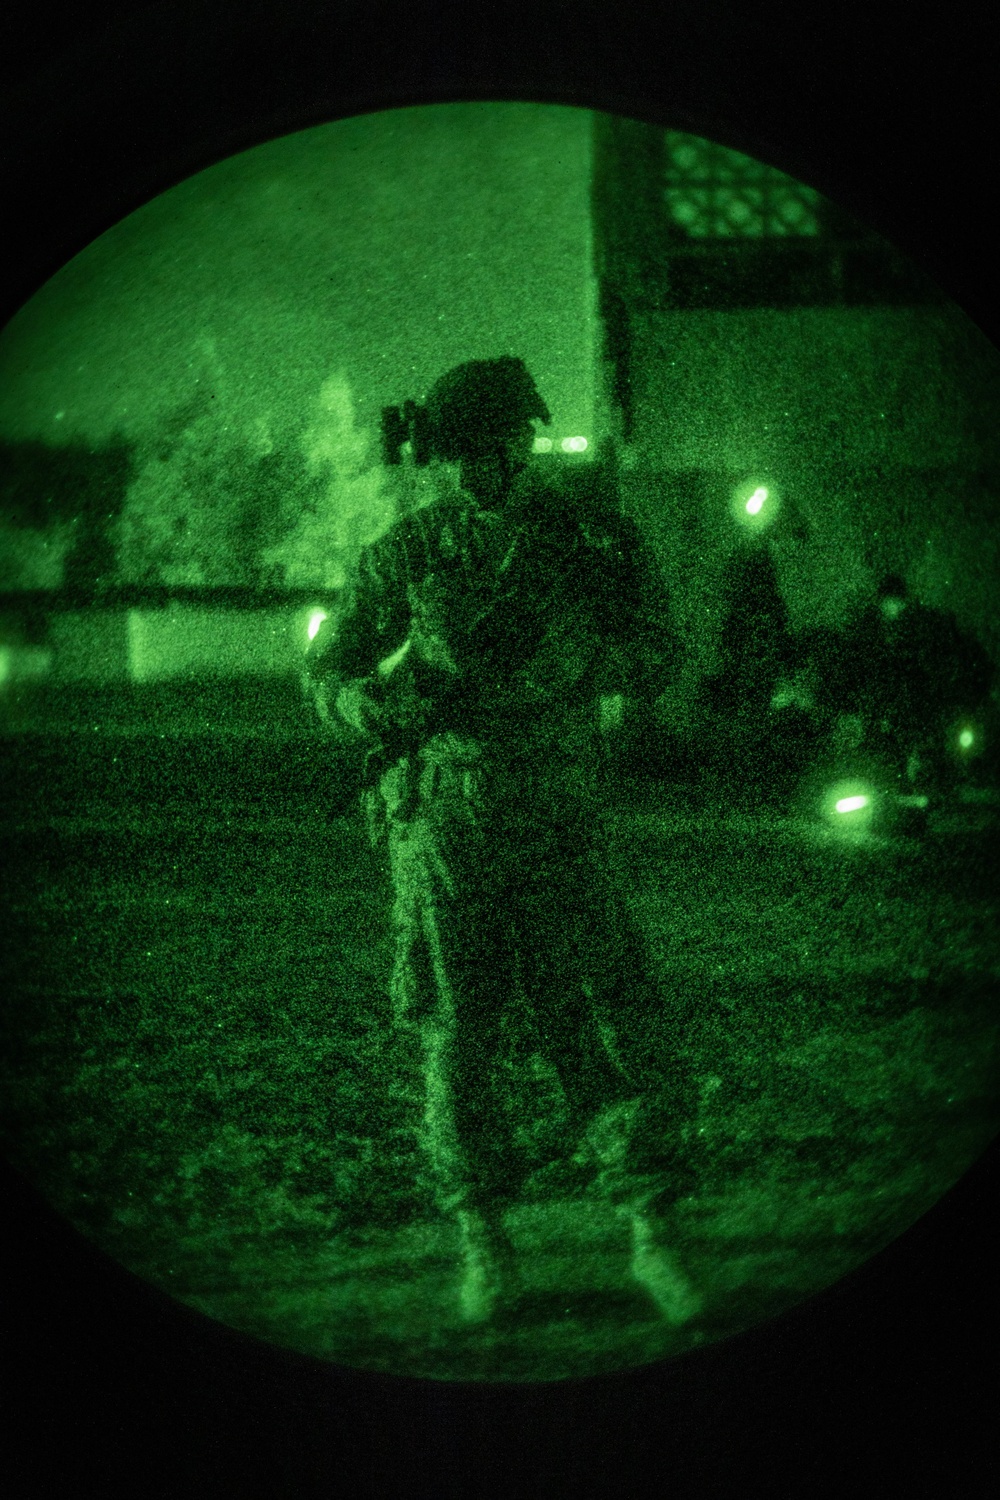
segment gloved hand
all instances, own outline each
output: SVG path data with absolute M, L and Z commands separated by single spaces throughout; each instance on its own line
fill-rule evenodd
M 351 681 L 341 686 L 334 703 L 334 710 L 339 719 L 360 735 L 371 738 L 378 738 L 385 720 L 384 704 L 374 696 L 371 679 L 362 678 Z

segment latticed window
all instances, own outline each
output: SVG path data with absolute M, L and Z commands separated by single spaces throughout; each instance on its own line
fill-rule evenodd
M 775 167 L 694 134 L 595 112 L 592 192 L 595 268 L 598 276 L 607 355 L 614 378 L 614 397 L 629 423 L 633 339 L 637 316 L 649 312 L 762 308 L 939 304 L 944 294 L 909 260 L 841 205 Z
M 680 237 L 705 240 L 715 239 L 818 236 L 821 232 L 822 195 L 776 169 L 733 150 L 692 135 L 668 130 L 666 135 L 664 196 L 671 226 Z

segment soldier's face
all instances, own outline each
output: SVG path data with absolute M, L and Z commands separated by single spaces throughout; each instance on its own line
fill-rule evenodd
M 526 422 L 515 430 L 506 440 L 504 446 L 510 465 L 517 470 L 522 469 L 528 462 L 533 450 L 534 440 L 534 428 L 532 422 Z
M 461 466 L 461 483 L 480 497 L 489 496 L 492 504 L 496 502 L 511 477 L 520 474 L 527 465 L 533 448 L 534 430 L 531 423 L 527 423 L 509 433 L 490 451 L 478 457 L 463 460 Z

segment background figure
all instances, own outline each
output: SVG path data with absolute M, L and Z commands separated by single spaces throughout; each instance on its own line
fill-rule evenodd
M 786 791 L 785 762 L 795 755 L 805 717 L 794 698 L 787 702 L 778 693 L 783 683 L 793 680 L 799 661 L 767 533 L 742 540 L 727 564 L 722 582 L 723 620 L 719 666 L 702 684 L 702 703 L 710 731 L 705 737 L 716 782 L 727 797 L 760 803 Z
M 441 1211 L 456 1219 L 462 1250 L 461 1304 L 466 1318 L 486 1318 L 516 1287 L 517 1267 L 502 1221 L 533 1166 L 583 1150 L 605 1195 L 632 1226 L 632 1268 L 669 1318 L 684 1321 L 698 1301 L 662 1240 L 663 1209 L 695 1183 L 682 1129 L 697 1107 L 692 1082 L 681 1060 L 685 1002 L 664 996 L 649 975 L 641 942 L 607 864 L 601 802 L 596 701 L 607 647 L 650 664 L 649 641 L 660 642 L 667 608 L 636 532 L 610 505 L 578 505 L 531 470 L 532 421 L 549 415 L 520 360 L 471 361 L 440 378 L 422 408 L 413 403 L 386 415 L 387 459 L 407 440 L 415 456 L 459 463 L 460 492 L 407 516 L 362 556 L 338 629 L 316 637 L 310 668 L 321 695 L 370 744 L 366 801 L 372 835 L 388 852 L 394 894 L 392 1004 L 395 1022 L 410 1034 L 419 1063 L 423 1104 L 422 1143 Z
M 580 531 L 570 548 L 584 544 L 588 576 L 580 585 L 590 590 L 593 615 L 603 623 L 602 649 L 594 677 L 601 737 L 601 796 L 608 805 L 630 804 L 637 794 L 642 797 L 650 780 L 682 779 L 689 768 L 679 733 L 672 729 L 658 701 L 671 680 L 677 663 L 677 640 L 666 591 L 652 552 L 644 543 L 633 525 L 623 517 L 614 473 L 617 459 L 609 441 L 593 462 L 564 471 L 560 478 L 561 508 L 573 517 Z
M 995 678 L 995 666 L 977 640 L 959 627 L 953 614 L 922 605 L 911 598 L 903 578 L 891 573 L 880 580 L 875 601 L 861 608 L 842 631 L 823 673 L 825 700 L 832 712 L 857 720 L 861 748 L 883 763 L 901 790 L 942 794 L 954 786 L 961 773 L 964 751 L 974 748 L 963 740 L 977 736 Z

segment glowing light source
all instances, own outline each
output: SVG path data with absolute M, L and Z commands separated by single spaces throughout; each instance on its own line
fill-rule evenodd
M 588 446 L 588 440 L 582 436 L 574 436 L 562 439 L 561 443 L 561 447 L 564 452 L 582 452 L 586 450 Z
M 823 801 L 824 815 L 831 827 L 846 836 L 857 837 L 866 835 L 872 823 L 876 810 L 876 792 L 861 779 L 840 782 L 829 788 Z
M 310 613 L 307 628 L 307 635 L 310 642 L 314 639 L 323 623 L 328 617 L 327 611 L 320 609 L 315 609 Z
M 963 728 L 960 733 L 958 739 L 959 746 L 963 749 L 967 749 L 971 748 L 975 740 L 975 733 L 969 728 Z
M 781 507 L 781 495 L 770 477 L 758 475 L 743 481 L 730 493 L 730 512 L 741 527 L 756 532 L 770 527 L 775 520 Z
M 533 447 L 535 452 L 548 452 L 552 450 L 553 446 L 553 441 L 550 437 L 540 436 L 534 439 Z

